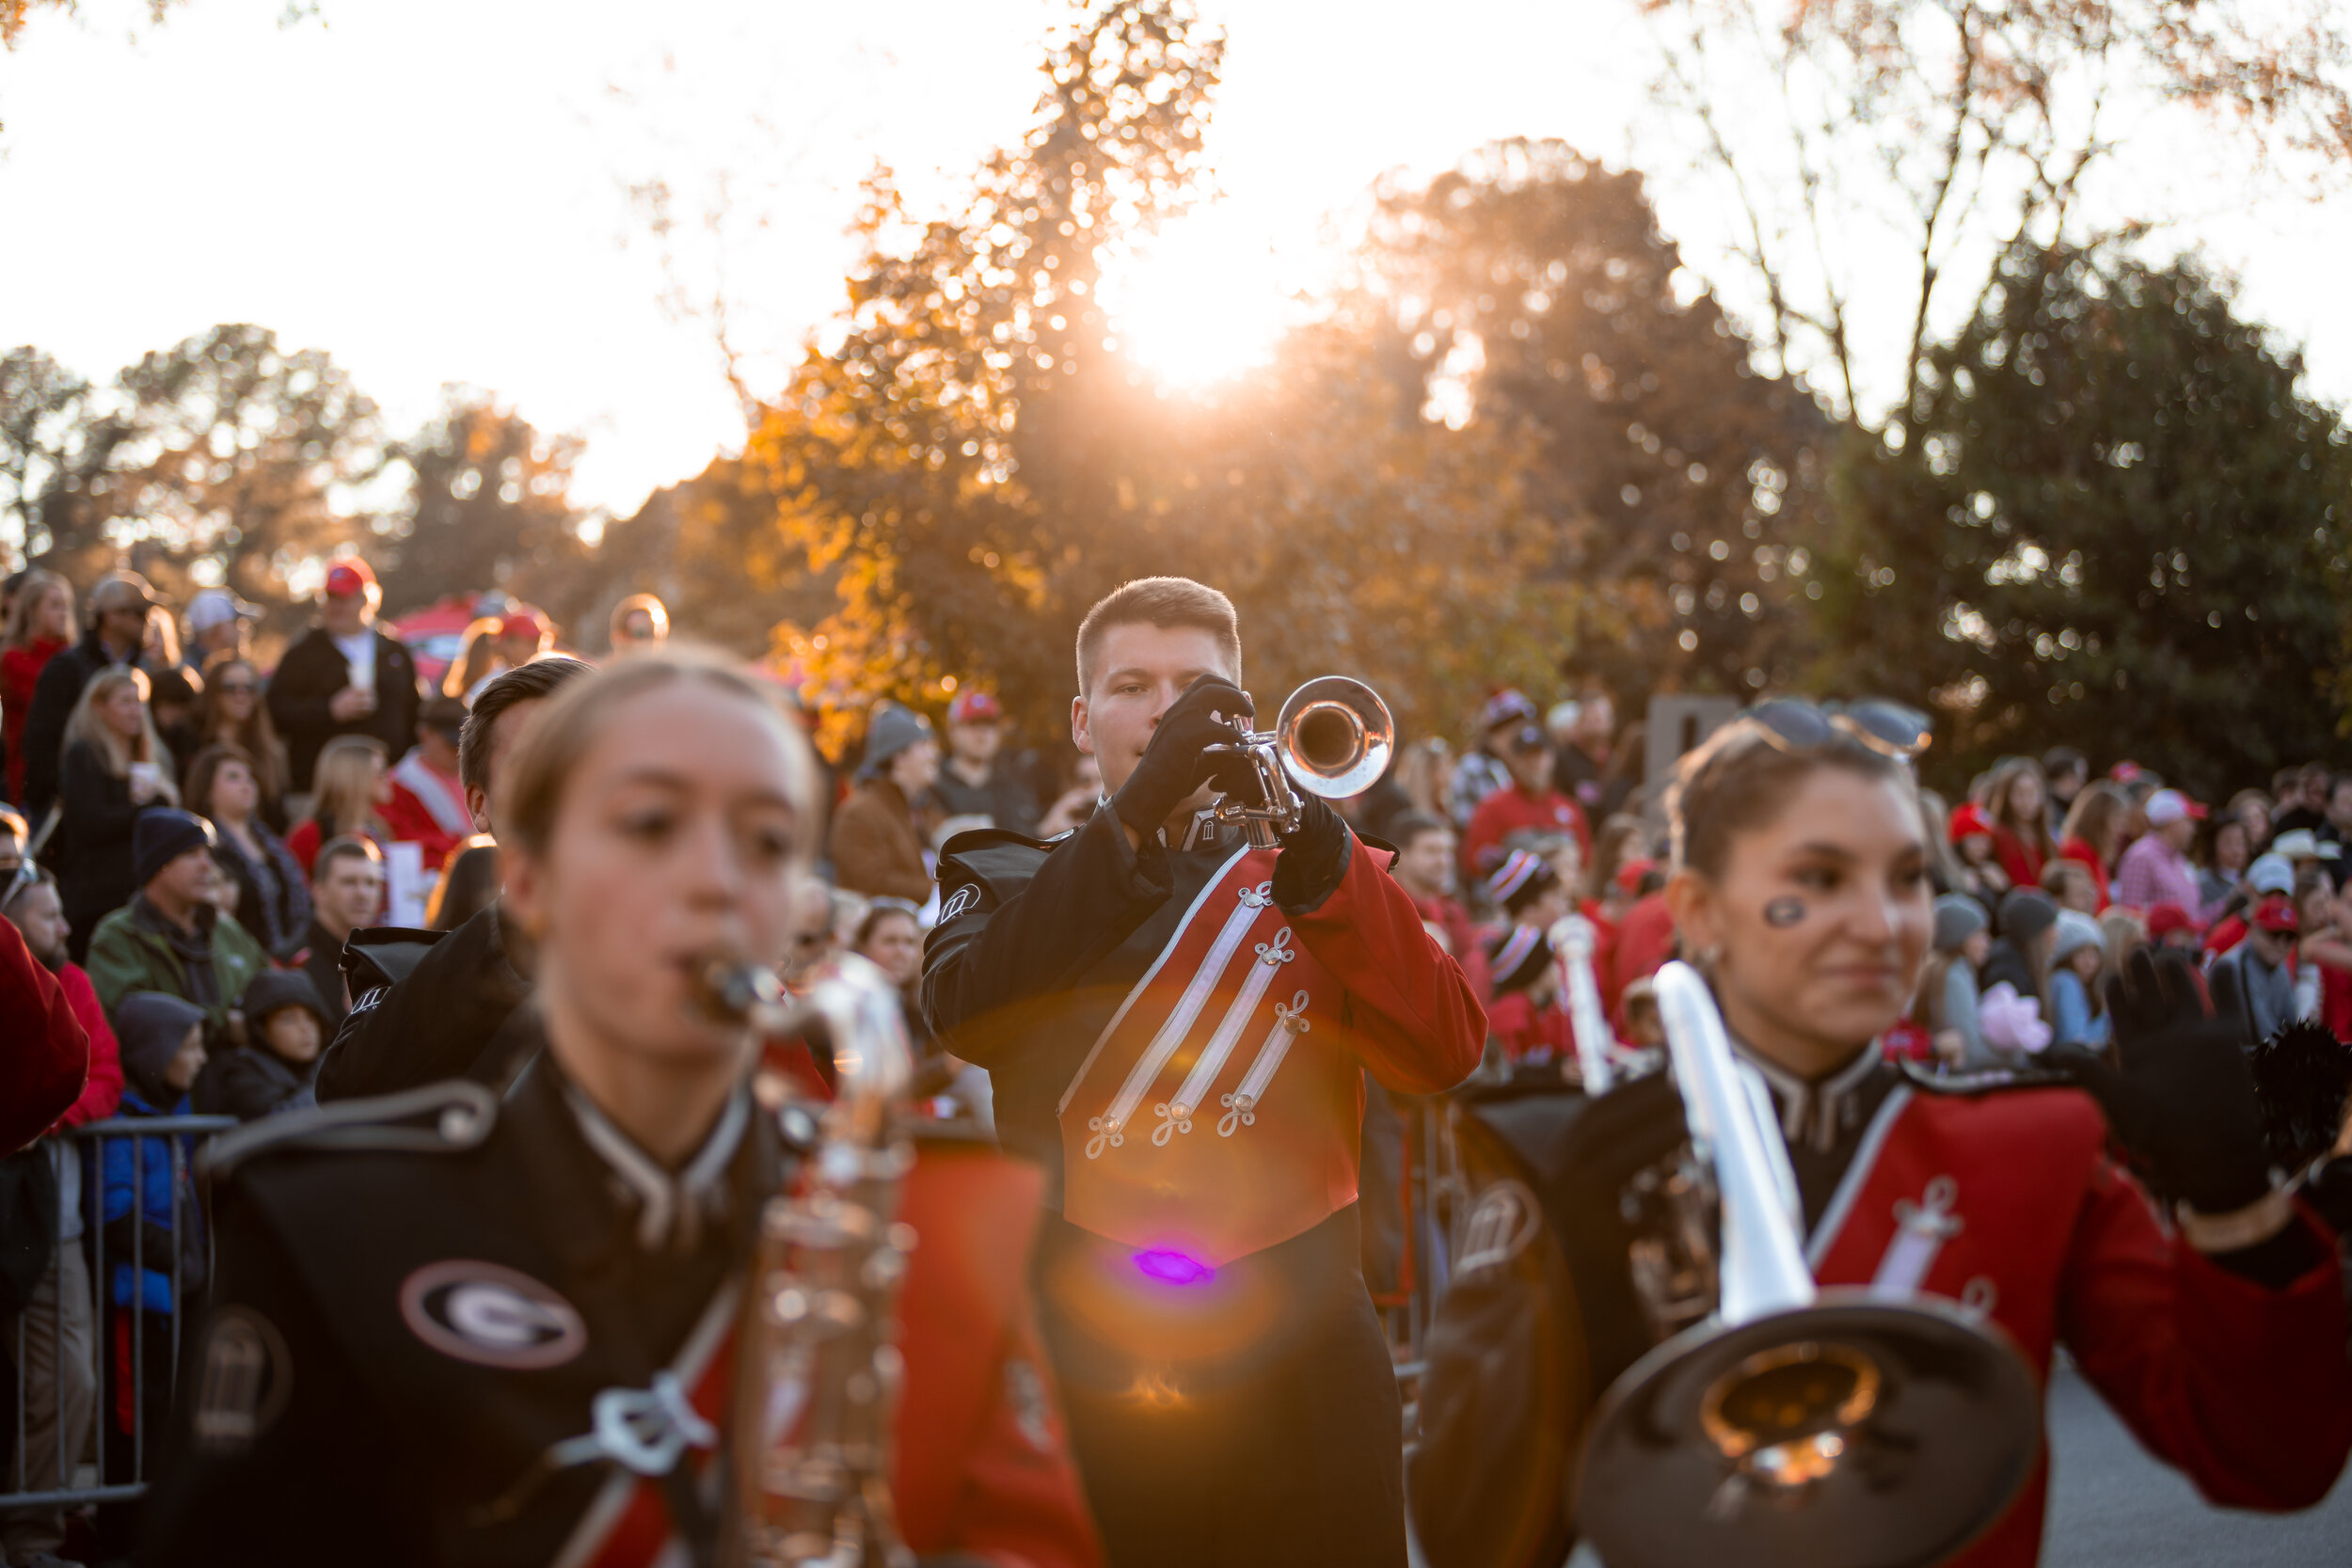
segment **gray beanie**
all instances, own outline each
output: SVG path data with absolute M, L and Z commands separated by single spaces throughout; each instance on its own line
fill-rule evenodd
M 865 779 L 879 776 L 898 754 L 932 736 L 932 727 L 925 717 L 894 702 L 880 705 L 871 718 L 860 776 Z
M 2039 889 L 2015 889 L 2004 895 L 1999 908 L 1999 933 L 2013 945 L 2021 947 L 2036 939 L 2057 922 L 2059 907 Z
M 2058 935 L 2051 960 L 2054 964 L 2065 962 L 2072 955 L 2088 946 L 2104 952 L 2104 939 L 2096 921 L 2076 911 L 2069 909 L 2059 911 L 2057 917 Z
M 1947 894 L 1935 899 L 1932 944 L 1938 952 L 1956 953 L 1970 936 L 1987 927 L 1990 919 L 1980 902 L 1965 895 Z

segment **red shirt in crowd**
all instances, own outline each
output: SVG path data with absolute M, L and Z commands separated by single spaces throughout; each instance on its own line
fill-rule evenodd
M 2029 843 L 2012 830 L 1996 824 L 1993 833 L 1996 857 L 2002 869 L 2014 888 L 2037 887 L 2046 860 L 2039 847 Z
M 88 1033 L 78 1020 L 60 980 L 37 961 L 15 925 L 0 919 L 0 1018 L 8 1022 L 8 1050 L 0 1050 L 0 1157 L 17 1151 L 78 1107 L 87 1084 L 90 1051 Z
M 0 743 L 5 743 L 7 796 L 10 800 L 21 799 L 25 770 L 21 740 L 40 674 L 50 658 L 68 645 L 63 640 L 36 638 L 24 646 L 0 652 Z
M 1482 1005 L 1492 996 L 1491 974 L 1484 946 L 1466 909 L 1456 900 L 1440 896 L 1429 898 L 1411 897 L 1426 930 L 1455 961 Z
M 1620 927 L 1613 958 L 1602 981 L 1604 1005 L 1622 1032 L 1623 1022 L 1619 1008 L 1624 990 L 1635 981 L 1651 975 L 1675 954 L 1676 934 L 1673 918 L 1662 893 L 1654 893 L 1640 899 L 1628 912 Z
M 53 1132 L 102 1120 L 113 1116 L 119 1107 L 124 1085 L 119 1044 L 89 978 L 81 967 L 69 962 L 56 973 L 69 1009 L 88 1037 L 88 1071 L 82 1094 L 59 1119 Z
M 1489 793 L 1474 811 L 1461 837 L 1460 857 L 1466 875 L 1474 879 L 1483 878 L 1487 868 L 1479 864 L 1481 851 L 1501 845 L 1510 833 L 1523 830 L 1573 832 L 1583 854 L 1590 857 L 1591 832 L 1580 806 L 1555 789 L 1531 793 L 1515 784 Z
M 1519 990 L 1496 998 L 1486 1006 L 1488 1033 L 1500 1043 L 1507 1056 L 1515 1062 L 1548 1052 L 1558 1057 L 1574 1058 L 1576 1049 L 1571 1022 L 1564 1010 L 1552 1002 L 1535 1007 L 1527 992 Z
M 420 753 L 413 752 L 394 769 L 390 798 L 379 811 L 392 842 L 419 844 L 425 867 L 442 866 L 455 847 L 471 836 L 474 830 L 465 808 L 464 787 L 456 776 L 440 774 L 425 766 Z

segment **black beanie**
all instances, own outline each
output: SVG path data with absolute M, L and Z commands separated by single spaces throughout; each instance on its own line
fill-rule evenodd
M 146 811 L 136 818 L 133 832 L 134 860 L 134 882 L 142 888 L 171 861 L 193 849 L 214 847 L 218 841 L 209 822 L 183 810 L 161 808 Z
M 1487 945 L 1494 991 L 1497 996 L 1532 986 L 1552 964 L 1553 953 L 1543 932 L 1531 926 L 1514 926 L 1498 934 Z

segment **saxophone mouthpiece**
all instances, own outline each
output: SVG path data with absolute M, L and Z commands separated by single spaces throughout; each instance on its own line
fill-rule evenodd
M 694 1000 L 704 1013 L 716 1022 L 738 1023 L 756 1022 L 762 1012 L 782 1006 L 786 996 L 781 983 L 772 970 L 729 957 L 713 958 L 700 969 Z

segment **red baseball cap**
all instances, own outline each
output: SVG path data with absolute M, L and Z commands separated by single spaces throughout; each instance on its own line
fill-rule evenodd
M 345 597 L 361 595 L 377 583 L 374 575 L 365 562 L 355 558 L 335 562 L 326 573 L 324 591 L 327 596 Z
M 993 694 L 982 690 L 969 689 L 961 692 L 953 699 L 947 710 L 947 721 L 952 723 L 977 723 L 1001 721 L 1003 714 L 1000 703 Z
M 1638 858 L 1624 863 L 1617 871 L 1613 879 L 1617 887 L 1626 894 L 1639 895 L 1644 879 L 1658 866 L 1656 861 L 1648 858 Z
M 2146 919 L 2146 931 L 2151 940 L 2159 941 L 2173 931 L 2194 931 L 2197 927 L 2187 911 L 2178 903 L 2163 902 L 2154 905 L 2149 910 Z
M 534 610 L 525 608 L 508 611 L 500 622 L 499 635 L 501 639 L 538 638 L 544 635 L 546 626 Z
M 1950 842 L 1957 844 L 1966 837 L 1978 835 L 1994 836 L 1995 832 L 1994 824 L 1979 806 L 1973 803 L 1964 802 L 1951 810 L 1948 833 Z
M 2299 915 L 2292 897 L 2284 895 L 2271 895 L 2265 897 L 2254 909 L 2251 915 L 2251 923 L 2269 932 L 2292 934 L 2299 932 Z

